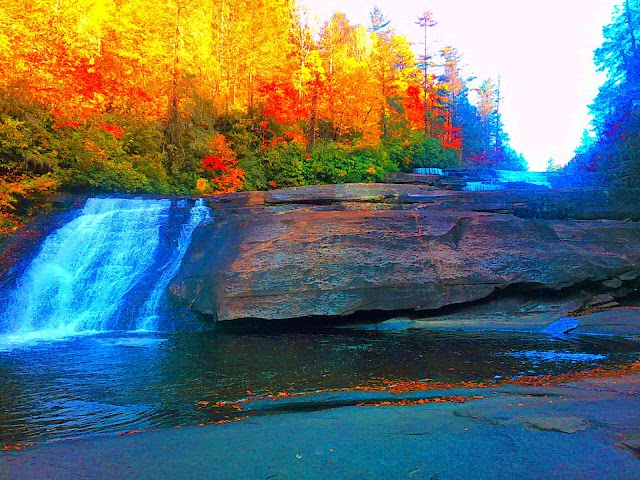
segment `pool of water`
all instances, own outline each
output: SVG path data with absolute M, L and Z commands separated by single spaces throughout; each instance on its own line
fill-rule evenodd
M 50 343 L 37 343 L 0 351 L 0 442 L 46 441 L 87 435 L 200 424 L 221 420 L 220 412 L 201 405 L 245 398 L 252 395 L 280 392 L 299 393 L 318 390 L 380 385 L 384 381 L 432 380 L 454 383 L 463 381 L 496 382 L 507 377 L 579 371 L 597 366 L 618 364 L 640 358 L 640 343 L 630 340 L 602 337 L 557 337 L 521 334 L 440 332 L 424 330 L 397 331 L 369 331 L 316 328 L 297 332 L 230 333 L 218 331 L 164 334 L 109 333 L 82 336 Z

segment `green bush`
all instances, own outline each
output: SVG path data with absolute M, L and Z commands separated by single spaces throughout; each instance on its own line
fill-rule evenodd
M 89 121 L 82 124 L 72 122 L 60 125 L 55 145 L 58 162 L 57 176 L 61 181 L 61 187 L 66 190 L 88 192 L 149 192 L 161 190 L 166 181 L 158 164 L 158 153 L 147 152 L 142 155 L 127 152 L 126 148 L 142 153 L 144 149 L 134 150 L 135 136 L 131 134 L 126 134 L 124 128 L 114 123 Z M 151 181 L 144 172 L 146 171 L 156 181 Z
M 380 181 L 385 177 L 388 172 L 397 170 L 398 166 L 386 151 L 370 147 L 355 147 L 329 142 L 320 145 L 313 150 L 311 158 L 305 161 L 304 166 L 305 180 L 307 184 L 371 182 Z
M 262 168 L 266 178 L 272 188 L 282 188 L 299 186 L 307 184 L 304 177 L 303 170 L 304 147 L 296 143 L 282 143 L 262 151 L 259 157 L 258 163 Z
M 391 158 L 399 167 L 403 171 L 409 172 L 415 168 L 450 168 L 457 167 L 461 165 L 457 152 L 455 150 L 444 147 L 439 139 L 428 137 L 421 132 L 412 132 L 406 138 L 387 143 L 384 147 L 388 152 Z

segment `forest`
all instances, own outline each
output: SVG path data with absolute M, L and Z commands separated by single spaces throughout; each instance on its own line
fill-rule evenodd
M 0 5 L 0 232 L 13 230 L 35 211 L 43 208 L 55 192 L 104 193 L 114 192 L 212 195 L 242 190 L 261 190 L 313 184 L 381 181 L 388 172 L 424 167 L 483 166 L 525 170 L 527 162 L 511 148 L 501 121 L 499 82 L 495 79 L 475 80 L 464 76 L 461 55 L 453 45 L 431 53 L 426 47 L 429 31 L 437 22 L 428 10 L 414 22 L 425 37 L 425 49 L 410 44 L 377 7 L 370 14 L 370 25 L 353 25 L 339 12 L 322 25 L 314 25 L 306 11 L 292 0 L 255 0 L 200 2 L 185 0 L 19 0 Z M 605 30 L 606 42 L 596 54 L 597 65 L 610 74 L 592 108 L 597 137 L 586 136 L 569 168 L 576 170 L 610 170 L 611 164 L 624 173 L 637 166 L 638 137 L 628 133 L 639 126 L 637 95 L 638 58 L 636 38 L 637 0 L 627 0 Z
M 613 184 L 630 187 L 640 187 L 640 0 L 623 0 L 615 9 L 612 20 L 603 30 L 604 43 L 595 51 L 594 60 L 598 69 L 606 73 L 606 80 L 600 88 L 599 92 L 590 108 L 594 133 L 585 132 L 582 141 L 573 158 L 565 169 L 570 172 L 597 172 L 602 174 Z

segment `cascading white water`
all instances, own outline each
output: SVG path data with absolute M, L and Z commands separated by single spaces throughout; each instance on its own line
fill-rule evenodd
M 498 181 L 501 183 L 510 183 L 521 182 L 536 185 L 544 186 L 548 188 L 551 188 L 548 177 L 544 172 L 514 171 L 506 170 L 497 170 L 498 176 Z
M 413 169 L 413 173 L 417 174 L 434 175 L 443 176 L 444 174 L 442 169 L 429 167 L 430 168 L 417 168 Z
M 152 264 L 160 242 L 161 219 L 169 214 L 170 200 L 90 198 L 78 217 L 55 232 L 45 240 L 39 253 L 26 270 L 10 300 L 2 324 L 9 326 L 5 341 L 27 341 L 32 338 L 57 338 L 80 333 L 101 331 L 113 328 L 112 320 L 122 305 L 126 295 L 139 281 Z
M 463 190 L 466 191 L 491 191 L 500 190 L 504 189 L 504 186 L 497 184 L 493 183 L 477 182 L 467 182 Z
M 192 235 L 196 227 L 205 220 L 210 218 L 209 209 L 204 204 L 203 200 L 199 199 L 191 210 L 188 222 L 182 226 L 178 244 L 168 263 L 161 268 L 162 273 L 160 277 L 156 282 L 149 296 L 142 309 L 142 313 L 137 321 L 137 329 L 141 331 L 154 331 L 158 330 L 158 309 L 162 298 L 171 280 L 177 273 L 183 258 L 191 242 Z

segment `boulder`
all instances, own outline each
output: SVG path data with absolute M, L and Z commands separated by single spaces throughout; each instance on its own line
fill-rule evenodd
M 221 321 L 241 319 L 282 319 L 343 316 L 361 311 L 434 310 L 445 306 L 480 300 L 502 289 L 561 289 L 590 281 L 602 288 L 602 282 L 615 279 L 635 278 L 640 275 L 640 226 L 632 222 L 594 220 L 584 221 L 517 217 L 507 207 L 502 211 L 481 211 L 480 202 L 467 192 L 434 191 L 419 185 L 352 185 L 299 188 L 268 192 L 262 202 L 246 194 L 236 203 L 232 196 L 216 197 L 210 201 L 214 220 L 196 231 L 178 274 L 173 280 L 170 289 L 177 298 L 199 313 L 213 316 Z M 510 192 L 511 203 L 517 203 L 515 193 Z M 526 208 L 526 193 L 522 208 Z

